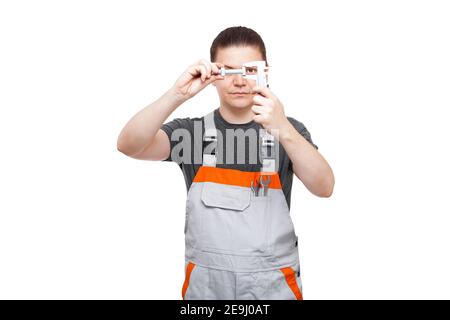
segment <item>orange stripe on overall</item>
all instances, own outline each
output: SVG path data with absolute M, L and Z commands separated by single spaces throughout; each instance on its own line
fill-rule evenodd
M 214 167 L 201 166 L 198 171 L 193 181 L 194 182 L 214 182 L 227 185 L 232 185 L 236 186 L 249 187 L 252 180 L 257 180 L 262 175 L 270 175 L 271 179 L 269 184 L 269 188 L 276 189 L 281 189 L 281 183 L 278 174 L 261 172 L 249 172 L 231 169 L 226 169 Z

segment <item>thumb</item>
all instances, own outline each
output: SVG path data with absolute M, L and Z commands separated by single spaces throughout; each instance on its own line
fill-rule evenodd
M 206 86 L 217 80 L 223 80 L 224 78 L 223 76 L 219 75 L 210 75 L 212 76 L 203 83 Z

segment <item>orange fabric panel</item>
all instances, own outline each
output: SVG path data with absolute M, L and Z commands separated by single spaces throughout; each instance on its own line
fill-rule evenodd
M 191 262 L 189 262 L 187 268 L 186 272 L 185 279 L 182 290 L 182 297 L 184 301 L 185 294 L 187 290 L 189 285 L 190 277 L 191 273 L 195 266 L 195 264 Z
M 299 300 L 303 300 L 303 297 L 301 292 L 296 281 L 296 276 L 295 272 L 291 267 L 290 267 L 279 269 L 284 273 L 285 279 L 290 288 L 295 295 L 298 301 Z
M 271 180 L 269 184 L 269 188 L 277 189 L 281 189 L 281 184 L 278 173 L 249 172 L 232 169 L 228 169 L 213 167 L 201 166 L 198 171 L 194 178 L 193 182 L 214 182 L 227 185 L 232 185 L 246 187 L 250 187 L 252 179 L 253 180 L 259 179 L 261 174 L 265 174 L 269 175 Z M 263 181 L 267 179 L 267 177 L 263 177 Z

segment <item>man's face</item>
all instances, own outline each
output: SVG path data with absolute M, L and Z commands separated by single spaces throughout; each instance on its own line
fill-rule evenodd
M 234 74 L 232 75 L 226 75 L 224 80 L 218 80 L 213 83 L 217 90 L 220 99 L 221 105 L 226 105 L 233 108 L 250 108 L 253 104 L 253 96 L 251 88 L 252 88 L 256 85 L 256 81 L 245 78 L 240 75 Z M 262 55 L 257 47 L 251 46 L 229 46 L 231 47 L 221 48 L 217 50 L 215 62 L 222 63 L 226 69 L 237 69 L 242 68 L 243 64 L 252 61 L 263 60 Z

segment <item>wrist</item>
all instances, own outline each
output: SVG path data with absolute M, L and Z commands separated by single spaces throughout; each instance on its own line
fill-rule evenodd
M 296 130 L 289 120 L 286 119 L 280 127 L 279 134 L 279 140 L 280 142 L 289 141 L 293 139 L 294 139 L 295 133 L 297 132 Z
M 174 110 L 176 108 L 185 102 L 188 98 L 179 93 L 174 87 L 171 87 L 164 95 L 163 97 L 167 100 L 170 105 L 174 106 Z

